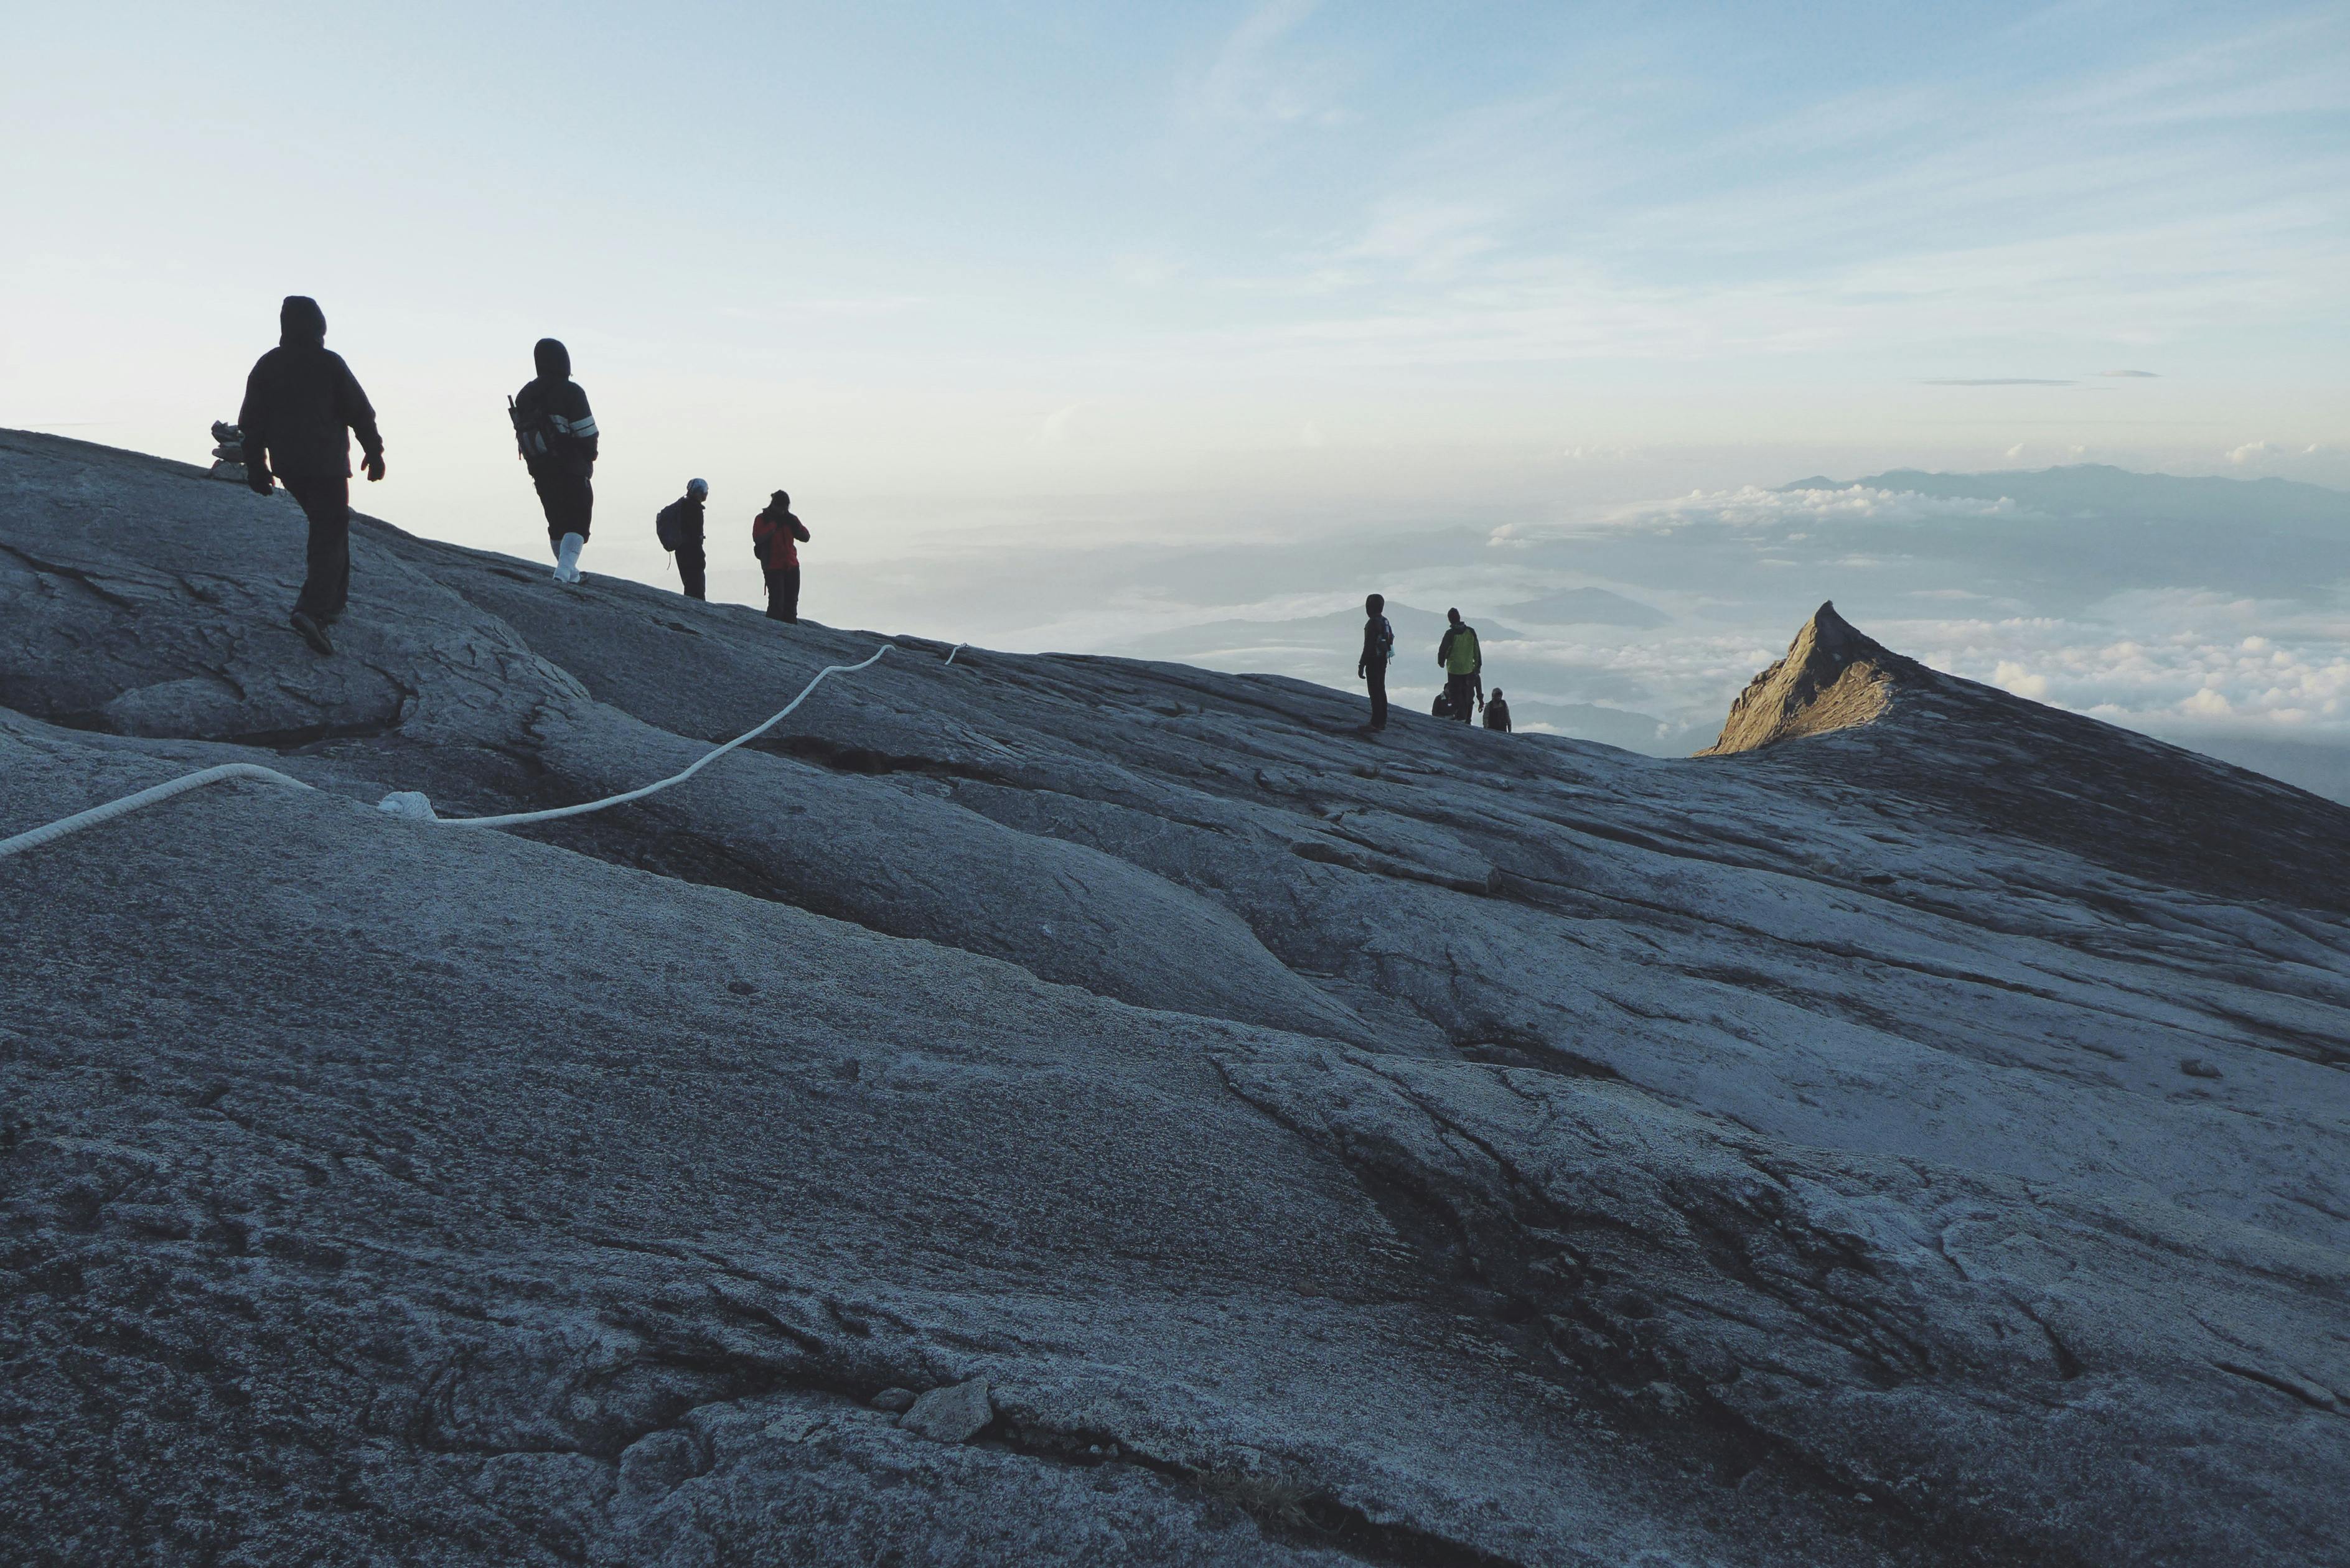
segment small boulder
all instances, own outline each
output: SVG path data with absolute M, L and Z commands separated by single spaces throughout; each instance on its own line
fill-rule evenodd
M 951 1444 L 966 1442 L 984 1429 L 994 1417 L 986 1378 L 983 1376 L 954 1386 L 932 1389 L 921 1395 L 900 1420 L 900 1426 L 936 1441 Z
M 652 1432 L 630 1445 L 619 1458 L 618 1480 L 622 1499 L 642 1501 L 659 1498 L 700 1473 L 699 1455 L 693 1440 L 684 1430 L 668 1429 Z
M 903 1413 L 916 1404 L 917 1397 L 910 1389 L 894 1386 L 881 1390 L 868 1401 L 872 1408 L 891 1413 Z
M 2211 1062 L 2201 1058 L 2186 1058 L 2180 1064 L 2180 1071 L 2186 1075 L 2207 1079 L 2220 1079 L 2222 1075 L 2220 1069 Z

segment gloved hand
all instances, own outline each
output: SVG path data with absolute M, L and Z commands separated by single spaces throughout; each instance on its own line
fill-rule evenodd
M 384 477 L 386 470 L 385 462 L 381 452 L 366 455 L 362 467 L 369 483 L 380 483 Z
M 247 484 L 256 494 L 266 496 L 273 493 L 275 486 L 273 478 L 265 469 L 256 466 L 248 467 L 246 481 Z

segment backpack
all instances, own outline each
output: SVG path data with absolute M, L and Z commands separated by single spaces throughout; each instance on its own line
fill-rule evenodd
M 1378 618 L 1379 628 L 1378 645 L 1382 659 L 1391 663 L 1393 659 L 1394 637 L 1392 627 L 1387 617 L 1382 615 Z
M 518 404 L 513 396 L 509 396 L 509 416 L 516 434 L 518 450 L 526 464 L 535 469 L 555 451 L 556 432 L 543 396 L 536 406 L 526 409 Z
M 677 507 L 674 502 L 657 513 L 655 523 L 657 539 L 665 551 L 674 553 L 679 547 L 679 542 L 672 533 L 672 518 Z
M 1455 673 L 1452 661 L 1456 649 L 1464 646 L 1461 640 L 1464 637 L 1471 669 L 1457 673 L 1474 673 L 1482 665 L 1482 653 L 1474 628 L 1464 622 L 1448 628 L 1440 642 L 1439 659 L 1448 675 Z

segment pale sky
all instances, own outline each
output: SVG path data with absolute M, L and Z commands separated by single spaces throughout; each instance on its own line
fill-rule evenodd
M 542 333 L 566 339 L 606 432 L 593 568 L 660 576 L 650 513 L 702 473 L 730 530 L 783 484 L 837 557 L 902 551 L 926 529 L 1010 527 L 1218 533 L 1513 517 L 1890 465 L 2011 469 L 2086 459 L 2145 469 L 2350 482 L 2350 6 L 2325 5 L 19 5 L 5 22 L 0 421 L 198 460 L 290 291 L 313 294 L 382 415 L 392 475 L 360 504 L 415 531 L 536 556 L 545 537 L 502 411 Z

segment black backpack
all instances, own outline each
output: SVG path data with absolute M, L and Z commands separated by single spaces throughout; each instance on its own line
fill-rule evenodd
M 515 431 L 518 449 L 526 464 L 535 469 L 554 452 L 556 434 L 543 396 L 533 408 L 525 409 L 511 395 L 508 400 L 510 419 Z

